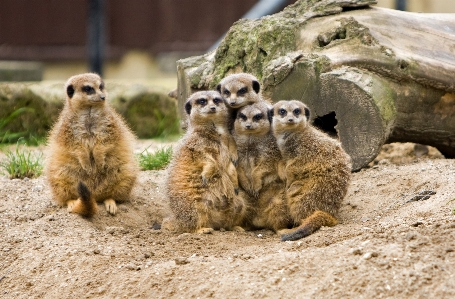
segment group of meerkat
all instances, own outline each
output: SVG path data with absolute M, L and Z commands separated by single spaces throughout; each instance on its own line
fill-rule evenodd
M 336 216 L 349 184 L 351 168 L 350 159 L 341 146 L 340 142 L 319 131 L 310 125 L 310 112 L 307 106 L 296 100 L 280 101 L 273 105 L 261 97 L 259 80 L 251 74 L 242 73 L 226 76 L 217 86 L 217 90 L 196 92 L 187 99 L 185 105 L 189 126 L 174 152 L 172 160 L 167 170 L 166 191 L 173 216 L 163 221 L 163 228 L 174 231 L 208 233 L 215 229 L 242 231 L 246 229 L 271 229 L 280 234 L 283 240 L 295 240 L 309 235 L 323 226 L 332 226 L 337 224 Z M 114 216 L 117 211 L 117 203 L 127 199 L 134 185 L 139 169 L 133 153 L 135 137 L 124 121 L 107 102 L 107 92 L 101 78 L 96 74 L 88 73 L 70 77 L 65 85 L 66 102 L 57 122 L 50 132 L 45 171 L 55 202 L 67 207 L 68 211 L 90 217 L 98 211 L 97 202 L 103 202 L 108 212 Z
M 350 179 L 351 167 L 350 159 L 341 146 L 340 142 L 319 131 L 310 125 L 310 112 L 307 106 L 296 100 L 280 101 L 273 105 L 261 97 L 259 80 L 251 74 L 241 73 L 227 76 L 218 83 L 216 91 L 200 91 L 190 95 L 185 104 L 189 124 L 188 129 L 175 152 L 168 170 L 166 188 L 173 216 L 163 223 L 163 228 L 183 232 L 209 232 L 215 229 L 221 229 L 242 231 L 246 229 L 271 229 L 281 235 L 283 240 L 296 240 L 312 234 L 322 226 L 332 226 L 337 224 L 336 217 L 342 201 L 346 194 Z

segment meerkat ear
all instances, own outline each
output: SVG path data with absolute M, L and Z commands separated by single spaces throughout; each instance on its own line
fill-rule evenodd
M 73 85 L 69 85 L 66 90 L 67 92 L 68 97 L 71 98 L 72 98 L 72 95 L 73 97 L 75 91 Z
M 273 107 L 272 109 L 268 109 L 267 114 L 269 122 L 272 123 L 274 114 L 274 112 Z
M 253 80 L 252 84 L 253 90 L 257 93 L 259 93 L 260 89 L 260 85 L 258 81 L 254 80 Z
M 219 84 L 216 86 L 216 90 L 220 93 L 221 93 L 221 84 Z
M 185 105 L 185 110 L 187 113 L 189 115 L 191 111 L 192 107 L 190 102 L 187 102 Z
M 310 112 L 309 108 L 305 107 L 304 111 L 305 109 L 305 115 L 308 120 L 309 120 L 310 116 Z

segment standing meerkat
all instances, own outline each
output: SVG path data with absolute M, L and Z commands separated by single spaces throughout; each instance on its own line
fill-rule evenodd
M 247 195 L 248 203 L 250 207 L 250 212 L 248 216 L 248 222 L 255 228 L 262 228 L 271 229 L 276 232 L 293 225 L 292 224 L 285 199 L 285 184 L 282 179 L 284 176 L 284 167 L 281 154 L 271 130 L 271 123 L 270 112 L 273 106 L 263 101 L 242 107 L 238 111 L 234 126 L 233 136 L 237 144 L 239 158 L 237 169 L 240 186 Z
M 67 205 L 68 211 L 91 217 L 97 212 L 97 202 L 104 202 L 106 209 L 110 214 L 115 215 L 117 211 L 116 202 L 123 201 L 127 199 L 135 182 L 139 169 L 133 154 L 133 148 L 135 141 L 135 137 L 123 120 L 109 105 L 106 101 L 107 95 L 103 81 L 97 74 L 87 73 L 70 77 L 65 85 L 67 98 L 63 109 L 49 136 L 48 153 L 45 165 L 45 173 L 49 182 L 54 200 L 61 205 Z
M 243 230 L 239 226 L 243 220 L 246 209 L 245 203 L 238 193 L 238 186 L 237 173 L 235 167 L 231 161 L 226 137 L 229 133 L 227 126 L 229 115 L 229 111 L 220 95 L 217 91 L 199 91 L 190 96 L 185 105 L 185 109 L 188 115 L 189 123 L 188 129 L 175 151 L 171 162 L 168 168 L 168 176 L 166 182 L 166 191 L 174 218 L 163 223 L 163 227 L 174 231 L 207 233 L 214 229 Z
M 296 228 L 282 231 L 282 240 L 296 240 L 308 236 L 323 226 L 333 226 L 337 224 L 336 216 L 339 210 L 341 203 L 347 192 L 351 173 L 351 165 L 350 158 L 342 148 L 340 142 L 317 130 L 309 124 L 310 111 L 304 104 L 296 100 L 280 101 L 273 106 L 273 121 L 272 128 L 285 163 L 286 189 L 286 198 L 290 213 Z

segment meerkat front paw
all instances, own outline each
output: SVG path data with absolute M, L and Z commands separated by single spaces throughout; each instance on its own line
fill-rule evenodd
M 109 214 L 114 215 L 117 213 L 117 208 L 115 200 L 111 199 L 107 199 L 103 201 L 106 209 Z
M 245 232 L 245 229 L 241 228 L 243 227 L 238 226 L 234 226 L 232 229 L 232 231 L 239 232 Z
M 67 203 L 67 210 L 70 214 L 73 210 L 74 205 L 75 206 L 77 200 L 69 200 L 65 203 Z
M 197 233 L 202 234 L 212 234 L 214 230 L 213 228 L 201 228 L 197 230 Z

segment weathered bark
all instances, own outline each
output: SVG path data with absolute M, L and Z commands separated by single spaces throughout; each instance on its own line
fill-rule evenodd
M 178 92 L 180 113 L 187 96 L 196 90 L 212 89 L 225 75 L 236 72 L 250 72 L 262 80 L 263 95 L 273 101 L 298 99 L 309 105 L 314 123 L 327 132 L 337 134 L 353 161 L 353 169 L 357 170 L 366 165 L 375 158 L 383 144 L 389 142 L 414 142 L 435 146 L 447 157 L 455 157 L 455 59 L 455 16 L 451 14 L 431 14 L 413 13 L 370 7 L 376 1 L 360 0 L 301 0 L 277 14 L 256 20 L 241 20 L 234 24 L 219 47 L 214 51 L 198 57 L 193 57 L 178 61 Z
M 8 123 L 5 127 L 1 128 L 0 133 L 8 131 L 14 133 L 25 132 L 29 135 L 37 137 L 45 137 L 57 118 L 63 106 L 65 97 L 64 88 L 64 82 L 42 82 L 38 83 L 0 83 L 0 119 L 4 119 L 13 112 L 22 107 L 32 108 L 18 115 Z M 178 133 L 179 129 L 179 120 L 176 107 L 176 101 L 168 96 L 165 91 L 142 84 L 123 84 L 108 81 L 106 87 L 108 91 L 110 103 L 125 119 L 139 138 L 149 138 Z

